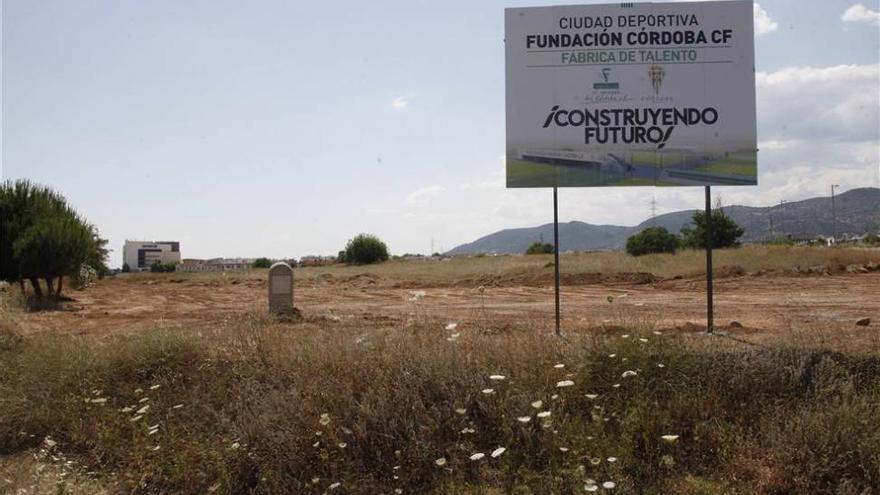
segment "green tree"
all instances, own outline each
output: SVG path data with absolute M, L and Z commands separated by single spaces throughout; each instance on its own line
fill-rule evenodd
M 272 262 L 269 258 L 263 257 L 261 257 L 256 259 L 253 263 L 253 268 L 270 268 L 272 264 Z
M 171 262 L 169 263 L 163 263 L 157 260 L 150 266 L 150 272 L 155 273 L 168 273 L 176 271 L 176 263 Z
M 38 300 L 44 296 L 38 279 L 45 279 L 48 296 L 57 297 L 61 295 L 63 276 L 75 274 L 84 262 L 99 271 L 106 271 L 107 241 L 99 237 L 97 229 L 83 220 L 67 203 L 64 197 L 48 187 L 38 185 L 25 180 L 0 183 L 0 275 L 0 279 L 11 282 L 18 281 L 24 292 L 24 281 L 28 279 Z
M 386 261 L 390 258 L 386 244 L 377 237 L 370 234 L 360 234 L 348 241 L 345 250 L 345 262 L 359 265 L 364 264 L 369 264 Z
M 744 229 L 729 217 L 725 215 L 721 209 L 712 210 L 711 222 L 712 240 L 711 244 L 713 248 L 721 248 L 736 247 L 740 245 L 739 239 L 744 233 Z M 697 249 L 705 249 L 707 244 L 706 215 L 705 211 L 696 211 L 692 217 L 693 227 L 688 226 L 681 229 L 683 244 L 687 247 Z
M 74 216 L 60 215 L 42 218 L 24 232 L 13 244 L 13 255 L 19 262 L 20 276 L 33 280 L 39 278 L 45 279 L 49 296 L 60 297 L 62 289 L 64 275 L 70 275 L 79 269 L 80 265 L 86 262 L 94 246 L 90 230 Z M 34 284 L 35 294 L 43 296 L 38 284 Z
M 679 239 L 676 235 L 671 233 L 664 227 L 649 227 L 629 237 L 626 244 L 626 252 L 633 256 L 638 256 L 655 253 L 675 253 L 680 245 Z
M 540 254 L 552 254 L 554 251 L 554 247 L 551 243 L 534 242 L 529 246 L 525 252 L 525 254 L 529 255 Z

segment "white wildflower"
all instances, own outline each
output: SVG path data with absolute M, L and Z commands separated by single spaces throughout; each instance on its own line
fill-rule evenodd
M 497 374 L 493 375 L 490 375 L 490 380 L 497 381 L 502 381 L 506 379 L 506 376 L 504 375 Z
M 618 459 L 615 457 L 608 457 L 607 460 L 609 463 L 613 463 L 617 461 Z
M 150 406 L 149 405 L 145 405 L 136 411 L 136 414 L 141 415 L 147 412 L 150 408 Z
M 638 340 L 643 343 L 647 343 L 648 341 L 648 339 L 644 338 L 639 338 Z
M 551 416 L 551 411 L 547 410 L 549 411 L 544 411 L 537 413 L 537 417 L 540 418 L 546 418 L 550 416 Z
M 562 380 L 564 381 L 559 381 L 556 386 L 559 388 L 569 387 L 574 385 L 574 381 L 570 380 Z
M 183 404 L 177 404 L 173 406 L 172 409 L 179 409 L 183 407 Z
M 337 444 L 340 449 L 345 449 L 347 447 L 347 443 L 345 442 L 341 442 Z
M 598 398 L 600 396 L 597 394 L 585 394 L 585 397 L 591 400 L 594 400 Z
M 612 481 L 607 481 L 603 483 L 602 486 L 604 489 L 608 490 L 612 489 L 616 487 L 616 483 Z
M 107 398 L 96 398 L 91 400 L 91 402 L 95 404 L 102 404 L 102 405 L 107 402 Z
M 560 452 L 565 453 L 567 453 L 569 450 L 569 448 L 565 447 L 559 447 Z
M 621 374 L 621 376 L 624 378 L 635 376 L 637 375 L 637 372 L 632 370 L 628 370 Z
M 662 363 L 658 363 L 657 366 L 659 368 L 665 368 L 665 365 Z
M 661 436 L 661 439 L 667 442 L 675 442 L 679 437 L 679 435 L 673 435 L 669 434 L 671 435 L 665 435 Z
M 475 461 L 483 459 L 485 456 L 485 454 L 480 452 L 476 453 L 475 453 L 470 456 L 470 460 Z
M 594 492 L 598 491 L 598 486 L 594 484 L 585 484 L 584 486 L 584 490 L 587 492 Z
M 333 482 L 329 487 L 330 490 L 333 490 L 341 486 L 341 483 L 339 482 Z
M 445 327 L 446 330 L 448 331 L 452 331 L 456 329 L 458 324 L 459 323 L 453 322 L 449 322 Z
M 482 390 L 482 393 L 487 395 L 492 394 L 494 393 L 494 389 L 490 388 L 487 388 Z
M 501 455 L 506 451 L 506 448 L 502 447 L 498 447 L 490 454 L 492 458 L 497 458 Z
M 444 466 L 447 462 L 448 461 L 444 458 L 442 457 L 440 458 L 439 458 L 434 461 L 437 466 L 440 467 Z
M 160 386 L 161 385 L 157 384 L 149 387 L 150 390 L 156 390 L 160 388 Z
M 331 419 L 328 413 L 322 413 L 320 416 L 319 423 L 323 426 L 327 426 L 331 421 Z
M 536 409 L 540 409 L 543 405 L 543 402 L 540 400 L 538 400 L 531 403 L 531 406 Z
M 141 415 L 137 415 L 135 416 L 128 421 L 132 422 L 136 422 L 143 418 L 143 416 Z
M 527 423 L 531 421 L 531 416 L 521 416 L 516 419 L 521 423 Z
M 240 442 L 236 441 L 230 445 L 230 448 L 233 450 L 237 450 L 240 446 Z

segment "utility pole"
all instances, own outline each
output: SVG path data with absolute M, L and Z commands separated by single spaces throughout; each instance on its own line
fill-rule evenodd
M 651 220 L 652 225 L 655 225 L 656 211 L 656 202 L 655 197 L 652 196 L 651 205 Z
M 836 216 L 835 195 L 835 188 L 841 187 L 837 184 L 831 184 L 831 192 L 832 214 L 832 238 L 835 245 L 837 242 Z

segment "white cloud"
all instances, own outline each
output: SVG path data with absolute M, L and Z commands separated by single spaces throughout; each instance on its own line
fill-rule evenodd
M 405 199 L 405 203 L 412 206 L 426 206 L 440 195 L 447 189 L 440 185 L 433 185 L 418 189 L 410 193 Z
M 876 25 L 880 25 L 880 12 L 872 10 L 866 7 L 862 3 L 857 3 L 848 8 L 843 14 L 841 18 L 843 22 L 858 22 Z
M 842 65 L 830 67 L 791 67 L 772 72 L 757 72 L 756 82 L 759 135 L 762 141 L 844 142 L 877 141 L 880 116 L 880 64 L 866 65 Z
M 407 107 L 409 103 L 409 99 L 405 97 L 401 96 L 400 97 L 396 97 L 391 103 L 392 107 L 399 109 L 402 109 Z
M 754 31 L 755 37 L 760 37 L 778 30 L 778 25 L 770 16 L 766 10 L 761 7 L 758 3 L 753 3 L 754 19 Z

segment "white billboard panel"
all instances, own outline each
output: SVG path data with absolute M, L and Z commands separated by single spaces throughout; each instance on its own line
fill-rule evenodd
M 757 166 L 753 18 L 753 3 L 749 0 L 711 2 L 610 4 L 505 9 L 506 73 L 507 187 L 594 186 L 757 185 Z

